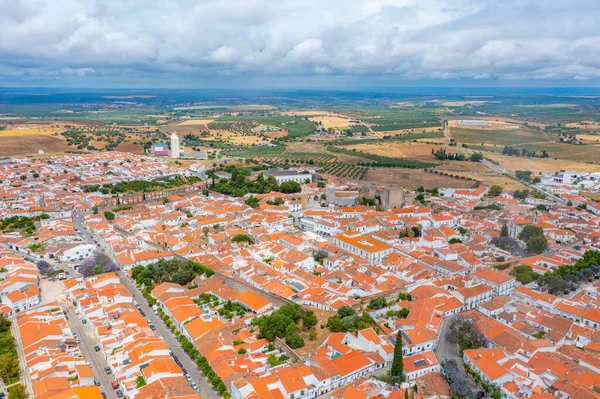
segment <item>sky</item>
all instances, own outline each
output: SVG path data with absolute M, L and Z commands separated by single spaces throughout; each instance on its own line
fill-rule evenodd
M 227 0 L 0 0 L 0 83 L 6 86 L 107 87 L 196 87 L 299 88 L 396 87 L 405 85 L 541 87 L 600 87 L 600 4 L 595 0 Z

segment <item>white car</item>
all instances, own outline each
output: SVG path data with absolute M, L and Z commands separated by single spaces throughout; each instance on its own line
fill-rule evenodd
M 188 382 L 191 382 L 192 379 L 190 375 L 189 374 L 185 374 L 185 377 Z
M 191 382 L 191 387 L 195 390 L 199 389 L 198 388 L 197 384 L 195 382 Z

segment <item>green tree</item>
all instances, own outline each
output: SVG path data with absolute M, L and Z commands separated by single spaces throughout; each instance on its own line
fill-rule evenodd
M 502 227 L 501 229 L 500 236 L 503 237 L 508 237 L 509 235 L 507 223 L 505 222 Z
M 501 186 L 497 185 L 493 185 L 489 188 L 488 193 L 488 195 L 491 197 L 496 197 L 500 195 L 502 193 L 503 189 Z
M 302 324 L 304 328 L 309 329 L 317 324 L 318 320 L 314 312 L 309 310 L 310 311 L 306 311 L 302 317 Z
M 253 209 L 258 207 L 259 206 L 259 202 L 260 200 L 252 195 L 244 202 L 250 207 L 253 208 Z
M 98 214 L 98 206 L 96 205 L 95 204 L 92 208 L 93 215 L 94 214 Z
M 9 390 L 9 392 L 8 399 L 25 399 L 29 397 L 28 393 L 23 385 L 19 384 L 12 386 Z
M 115 214 L 111 212 L 106 211 L 105 213 L 104 211 L 104 214 L 105 218 L 109 221 L 111 221 L 115 219 Z
M 17 356 L 13 353 L 6 353 L 0 356 L 0 379 L 2 379 L 5 384 L 8 384 L 11 378 L 17 377 L 19 374 L 19 362 Z
M 301 185 L 298 183 L 294 181 L 289 181 L 281 184 L 280 189 L 282 193 L 297 193 L 301 191 Z
M 479 153 L 476 152 L 476 153 L 471 154 L 470 159 L 473 162 L 481 162 L 483 159 L 483 154 Z
M 332 332 L 340 332 L 342 329 L 342 321 L 339 316 L 336 315 L 328 319 L 327 326 Z
M 356 312 L 352 307 L 348 306 L 341 306 L 338 310 L 338 316 L 343 319 L 343 318 L 356 315 Z
M 140 376 L 137 377 L 136 382 L 136 388 L 138 388 L 138 389 L 146 385 L 146 381 L 144 377 L 140 375 Z
M 396 343 L 394 349 L 394 354 L 390 374 L 393 377 L 399 377 L 403 375 L 403 354 L 402 341 L 402 337 L 399 331 L 396 337 Z
M 535 236 L 531 238 L 526 242 L 527 248 L 528 251 L 533 253 L 540 254 L 544 252 L 547 247 L 547 242 L 546 238 L 542 235 L 540 236 Z
M 305 343 L 304 342 L 303 338 L 296 334 L 287 334 L 286 337 L 286 343 L 290 348 L 295 349 L 303 347 Z

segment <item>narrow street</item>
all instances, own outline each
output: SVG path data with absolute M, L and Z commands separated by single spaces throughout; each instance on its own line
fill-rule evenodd
M 457 345 L 455 337 L 452 334 L 449 327 L 456 316 L 452 316 L 445 318 L 439 333 L 438 342 L 434 350 L 434 352 L 439 362 L 442 363 L 443 361 L 452 360 L 456 361 L 459 367 L 458 368 L 459 373 L 467 380 L 472 391 L 476 393 L 482 390 L 482 388 L 477 386 L 477 384 L 471 376 L 467 375 L 462 365 L 463 364 L 463 360 L 459 354 L 459 349 Z M 484 398 L 489 396 L 485 395 Z
M 73 333 L 76 333 L 81 342 L 79 344 L 81 352 L 87 362 L 90 362 L 94 375 L 94 379 L 100 381 L 100 390 L 106 394 L 108 398 L 117 398 L 115 391 L 111 385 L 114 379 L 112 374 L 108 375 L 105 371 L 107 364 L 106 360 L 102 351 L 95 352 L 94 346 L 99 345 L 97 338 L 91 328 L 87 324 L 83 324 L 79 318 L 75 313 L 73 306 L 69 305 L 63 307 L 67 312 L 69 324 Z
M 213 389 L 212 385 L 204 376 L 196 365 L 183 350 L 178 341 L 159 316 L 155 315 L 153 310 L 147 303 L 141 292 L 137 287 L 134 281 L 125 273 L 121 271 L 116 271 L 122 284 L 134 295 L 134 299 L 139 303 L 146 319 L 151 320 L 156 328 L 155 333 L 163 338 L 167 345 L 172 351 L 174 356 L 177 356 L 186 371 L 198 386 L 198 390 L 203 398 L 214 399 L 220 398 L 219 394 Z M 91 232 L 79 214 L 74 217 L 74 226 L 78 229 L 80 234 L 90 243 L 97 245 L 98 251 L 108 256 L 118 265 L 117 261 L 102 239 Z
M 118 272 L 121 281 L 127 288 L 130 292 L 134 293 L 135 298 L 140 305 L 143 311 L 146 315 L 146 319 L 151 320 L 156 328 L 155 333 L 163 338 L 167 345 L 180 360 L 187 372 L 192 377 L 192 381 L 196 382 L 198 386 L 200 395 L 204 398 L 212 399 L 216 399 L 220 398 L 219 394 L 213 389 L 212 385 L 204 376 L 195 364 L 183 350 L 171 330 L 167 327 L 159 316 L 155 315 L 153 310 L 147 303 L 145 299 L 137 288 L 134 282 L 123 272 Z

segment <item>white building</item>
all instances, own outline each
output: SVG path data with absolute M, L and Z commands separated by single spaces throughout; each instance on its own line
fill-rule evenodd
M 276 179 L 279 184 L 290 181 L 294 181 L 301 184 L 307 180 L 312 181 L 312 173 L 301 173 L 289 170 L 282 170 L 270 169 L 264 172 L 264 176 L 265 178 L 272 175 Z
M 171 158 L 179 158 L 180 156 L 180 147 L 179 138 L 176 133 L 173 133 L 170 138 L 171 146 Z

